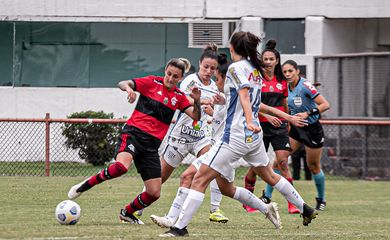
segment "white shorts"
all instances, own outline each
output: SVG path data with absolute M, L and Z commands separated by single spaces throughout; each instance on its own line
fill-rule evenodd
M 173 140 L 169 139 L 163 151 L 162 155 L 165 161 L 171 166 L 175 168 L 176 168 L 181 164 L 183 160 L 187 155 L 191 153 L 195 156 L 197 156 L 200 151 L 211 143 L 211 139 L 206 137 L 194 143 L 180 143 L 176 141 L 171 141 Z
M 219 142 L 212 147 L 207 154 L 207 157 L 204 158 L 202 163 L 207 165 L 211 168 L 218 172 L 226 179 L 230 182 L 234 182 L 234 174 L 236 163 L 241 157 L 250 167 L 267 166 L 269 161 L 262 138 L 262 136 L 255 141 L 251 143 L 244 143 L 239 145 L 231 143 Z

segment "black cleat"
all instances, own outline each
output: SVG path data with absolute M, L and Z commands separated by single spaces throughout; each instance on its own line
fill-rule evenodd
M 269 204 L 271 203 L 271 199 L 265 196 L 265 191 L 263 190 L 262 192 L 264 193 L 262 195 L 259 199 L 263 201 L 264 203 Z
M 317 217 L 318 213 L 318 212 L 314 211 L 316 210 L 312 208 L 311 207 L 304 203 L 303 208 L 303 213 L 301 215 L 303 218 L 303 224 L 304 226 L 308 226 L 311 222 L 311 221 Z
M 126 210 L 125 209 L 121 209 L 119 216 L 119 217 L 122 222 L 123 223 L 127 223 L 140 225 L 144 225 L 144 223 L 138 218 L 133 214 L 128 214 Z
M 170 230 L 164 233 L 159 235 L 159 237 L 187 237 L 189 236 L 188 232 L 186 228 L 180 229 L 175 227 L 171 227 Z
M 315 209 L 318 210 L 322 211 L 325 210 L 326 205 L 326 201 L 321 200 L 323 199 L 317 198 L 316 199 L 316 205 Z

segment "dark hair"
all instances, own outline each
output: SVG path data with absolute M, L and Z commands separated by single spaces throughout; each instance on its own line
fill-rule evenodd
M 287 64 L 291 65 L 297 70 L 299 70 L 298 65 L 295 61 L 290 59 L 290 60 L 285 61 L 282 66 L 283 66 Z
M 218 57 L 217 52 L 218 48 L 216 44 L 212 43 L 208 43 L 210 44 L 206 45 L 200 58 L 200 62 L 201 62 L 206 58 L 210 58 L 215 60 L 218 61 Z
M 184 58 L 171 58 L 166 65 L 165 70 L 170 66 L 173 66 L 180 69 L 182 71 L 182 75 L 184 75 L 184 73 L 187 73 L 190 69 L 191 65 L 190 61 Z
M 274 73 L 278 82 L 280 82 L 285 79 L 284 75 L 282 71 L 281 62 L 280 64 L 281 59 L 279 51 L 275 49 L 276 45 L 276 41 L 273 39 L 270 40 L 266 42 L 265 49 L 261 52 L 262 56 L 263 56 L 265 52 L 272 52 L 275 56 L 278 61 L 277 65 L 275 66 Z
M 262 73 L 262 69 L 263 65 L 260 54 L 257 50 L 257 47 L 261 40 L 260 38 L 249 32 L 246 32 L 241 31 L 234 33 L 232 37 L 231 38 L 230 43 L 236 53 L 245 58 L 258 70 Z
M 227 71 L 230 64 L 227 59 L 227 54 L 223 53 L 220 53 L 218 56 L 218 64 L 217 71 L 224 76 L 226 76 Z

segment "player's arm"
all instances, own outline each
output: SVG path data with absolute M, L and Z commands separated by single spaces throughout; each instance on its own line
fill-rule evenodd
M 187 108 L 185 111 L 186 114 L 194 120 L 198 120 L 197 121 L 201 119 L 201 106 L 200 101 L 201 91 L 196 87 L 192 88 L 191 97 L 193 99 L 193 103 L 191 107 Z
M 136 99 L 136 94 L 134 90 L 135 86 L 135 84 L 133 80 L 123 80 L 125 81 L 121 81 L 118 83 L 118 87 L 123 91 L 125 91 L 128 93 L 127 100 L 128 98 L 129 103 L 133 103 Z
M 260 127 L 253 124 L 252 110 L 250 102 L 249 88 L 248 87 L 244 87 L 239 90 L 238 93 L 241 105 L 243 109 L 247 127 L 247 129 L 256 133 L 261 131 L 261 129 Z
M 320 114 L 324 112 L 330 108 L 330 106 L 327 100 L 321 95 L 317 95 L 314 99 L 314 100 L 317 105 L 317 107 L 309 110 L 309 111 L 295 114 L 304 118 L 307 119 L 309 116 L 316 115 Z
M 288 114 L 280 110 L 269 106 L 265 104 L 261 103 L 260 108 L 260 112 L 268 114 L 271 114 L 285 119 L 292 124 L 298 127 L 308 126 L 306 125 L 308 125 L 306 120 L 302 117 L 296 115 L 294 116 Z

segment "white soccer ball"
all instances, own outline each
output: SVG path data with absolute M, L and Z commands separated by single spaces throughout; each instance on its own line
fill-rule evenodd
M 60 224 L 67 225 L 73 225 L 77 223 L 80 218 L 81 214 L 81 209 L 79 205 L 75 202 L 70 200 L 64 200 L 58 204 L 55 210 L 55 216 L 57 220 Z

